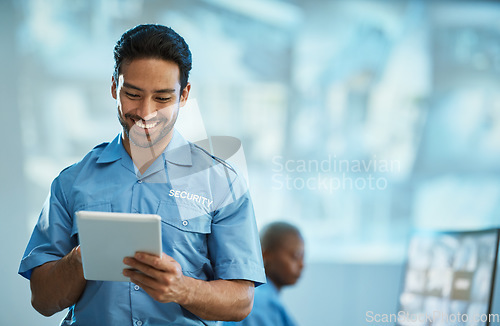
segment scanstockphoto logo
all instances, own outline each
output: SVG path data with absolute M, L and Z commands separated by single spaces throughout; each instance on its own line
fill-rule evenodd
M 493 325 L 493 324 L 497 325 L 500 321 L 500 315 L 496 314 L 476 313 L 470 314 L 457 312 L 455 313 L 446 313 L 442 311 L 436 310 L 435 311 L 418 313 L 412 313 L 405 311 L 400 311 L 397 313 L 376 313 L 373 311 L 367 311 L 365 314 L 365 321 L 371 325 L 394 325 L 395 322 L 398 325 L 409 325 L 413 326 L 422 325 L 449 325 L 447 326 L 470 325 L 479 326 L 488 324 Z
M 168 169 L 156 168 L 144 172 L 136 171 L 139 184 L 150 183 L 163 183 L 169 185 L 168 198 L 175 201 L 183 226 L 187 226 L 187 220 L 201 216 L 199 212 L 212 212 L 241 198 L 245 195 L 249 188 L 247 166 L 242 144 L 238 138 L 229 136 L 208 136 L 196 100 L 191 99 L 180 109 L 175 126 L 176 131 L 185 139 L 213 157 L 213 159 L 197 150 L 193 152 L 192 145 L 184 141 L 179 137 L 172 139 L 163 153 L 165 160 L 170 163 Z M 154 154 L 154 147 L 149 147 L 139 152 L 137 156 L 132 155 L 134 161 L 145 161 L 156 157 L 148 152 L 149 148 Z M 220 181 L 211 182 L 209 188 L 206 183 L 207 180 L 212 180 L 211 176 L 222 175 Z M 233 183 L 236 179 L 227 167 L 227 162 L 236 173 L 241 181 Z M 148 141 L 156 135 L 147 135 L 142 138 Z M 144 124 L 152 124 L 157 123 L 153 120 Z
M 230 136 L 209 136 L 206 131 L 204 122 L 196 99 L 189 99 L 184 107 L 180 108 L 178 116 L 175 124 L 175 128 L 183 138 L 199 147 L 208 153 L 216 157 L 212 165 L 208 164 L 203 164 L 192 169 L 176 169 L 169 172 L 169 176 L 167 178 L 165 170 L 149 175 L 146 170 L 146 174 L 136 174 L 142 181 L 148 183 L 162 183 L 178 181 L 178 182 L 188 184 L 191 176 L 203 172 L 203 169 L 208 169 L 225 161 L 241 175 L 248 185 L 248 169 L 242 142 L 238 138 Z M 136 146 L 132 149 L 131 156 L 136 166 L 141 163 L 150 162 L 157 157 L 154 146 L 156 144 L 152 140 L 155 134 L 143 127 L 134 128 L 134 133 L 130 132 L 128 133 L 134 136 L 134 141 L 139 139 L 148 146 Z M 164 151 L 167 160 L 171 159 L 175 162 L 181 160 L 185 160 L 186 153 L 190 151 L 190 145 L 185 143 L 176 143 L 172 140 Z M 151 121 L 161 121 L 167 115 L 166 108 L 155 112 L 156 117 Z M 182 198 L 187 192 L 182 190 L 178 192 L 174 192 L 176 198 Z M 210 200 L 200 195 L 192 195 L 200 202 L 205 198 L 205 205 Z M 142 125 L 140 119 L 136 124 Z M 160 131 L 155 133 L 158 134 L 162 135 Z M 156 122 L 149 122 L 152 125 Z
M 240 139 L 230 136 L 208 136 L 202 116 L 196 99 L 189 99 L 184 107 L 181 109 L 175 125 L 175 127 L 185 139 L 197 145 L 213 155 L 231 164 L 246 181 L 249 185 L 247 160 L 246 159 L 242 143 Z
M 323 159 L 317 160 L 298 160 L 286 159 L 282 156 L 273 156 L 272 163 L 272 186 L 273 190 L 309 190 L 326 191 L 331 193 L 338 190 L 384 190 L 388 187 L 389 181 L 388 177 L 401 171 L 400 160 L 395 160 L 379 159 L 375 154 L 372 158 L 365 160 L 349 160 L 340 158 L 335 155 L 329 155 Z

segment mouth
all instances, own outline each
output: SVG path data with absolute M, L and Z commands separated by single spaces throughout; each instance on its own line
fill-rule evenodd
M 160 122 L 158 121 L 149 122 L 142 120 L 136 120 L 134 124 L 140 128 L 145 129 L 152 129 L 156 127 Z

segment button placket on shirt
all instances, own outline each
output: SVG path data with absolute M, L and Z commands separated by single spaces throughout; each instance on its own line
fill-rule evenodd
M 140 287 L 136 284 L 130 283 L 130 290 L 132 313 L 133 321 L 134 326 L 142 326 L 144 322 L 139 319 L 142 316 L 137 316 L 137 312 L 134 309 L 137 303 L 141 300 L 140 295 L 141 295 L 139 291 Z M 142 179 L 137 179 L 136 183 L 132 186 L 132 200 L 131 211 L 135 213 L 139 213 L 139 206 L 140 199 L 141 189 L 144 185 Z
M 135 305 L 141 300 L 140 295 L 141 297 L 141 293 L 139 292 L 140 288 L 137 284 L 130 283 L 130 287 L 131 305 L 131 309 L 133 321 L 134 326 L 141 326 L 143 323 L 143 321 L 139 319 L 143 316 L 138 315 L 136 311 L 135 310 Z
M 131 212 L 134 213 L 138 213 L 139 193 L 139 189 L 142 183 L 142 180 L 137 180 L 135 184 L 132 187 L 131 206 Z

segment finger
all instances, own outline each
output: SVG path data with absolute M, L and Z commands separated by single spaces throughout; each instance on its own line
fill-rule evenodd
M 139 286 L 154 299 L 160 302 L 166 302 L 165 292 L 167 287 L 159 282 L 139 272 L 125 269 L 123 274 L 128 277 L 129 277 L 131 282 Z
M 161 273 L 165 272 L 156 268 L 141 262 L 134 258 L 129 257 L 125 257 L 127 258 L 124 258 L 123 263 L 153 278 L 158 279 L 161 277 Z
M 143 273 L 136 270 L 124 269 L 123 272 L 124 276 L 130 278 L 130 281 L 142 287 L 146 287 L 154 289 L 158 288 L 160 284 L 159 283 L 158 281 Z
M 72 254 L 80 264 L 82 262 L 81 253 L 81 248 L 79 244 L 78 246 L 73 248 L 72 253 Z
M 159 293 L 156 289 L 156 288 L 150 286 L 138 280 L 132 280 L 131 278 L 131 282 L 137 285 L 141 288 L 151 296 L 153 297 Z
M 177 262 L 171 257 L 163 253 L 161 257 L 147 253 L 141 252 L 137 252 L 134 257 L 137 260 L 158 270 L 164 271 L 172 273 L 177 273 Z
M 164 261 L 174 261 L 176 260 L 172 257 L 163 252 L 162 252 L 161 256 L 159 258 L 160 258 Z M 158 258 L 156 255 L 144 252 L 137 251 L 136 254 L 143 255 L 146 257 L 147 257 L 151 258 L 149 259 Z
M 176 260 L 172 257 L 163 252 L 162 255 L 162 259 L 166 260 L 164 261 L 176 262 Z
M 149 286 L 149 285 L 138 280 L 133 280 L 131 279 L 132 282 L 137 285 L 141 288 L 150 296 L 154 299 L 158 301 L 160 301 L 162 297 L 162 294 L 157 288 Z

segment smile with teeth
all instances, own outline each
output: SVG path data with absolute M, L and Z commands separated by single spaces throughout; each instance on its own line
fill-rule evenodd
M 158 125 L 159 121 L 155 121 L 150 123 L 144 122 L 142 121 L 144 120 L 137 120 L 134 124 L 143 129 L 150 129 L 156 127 Z

